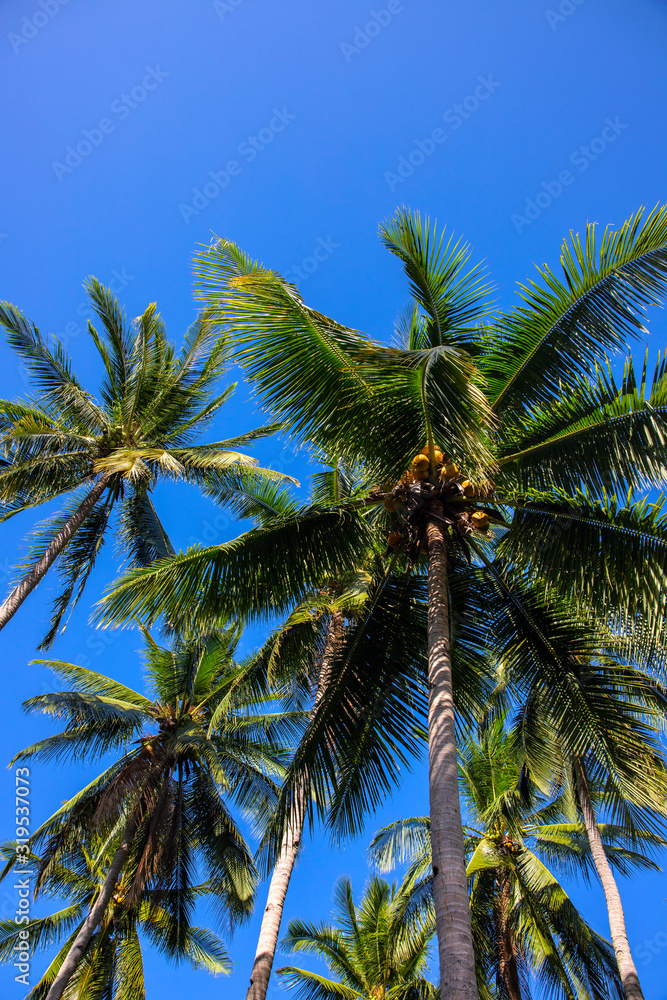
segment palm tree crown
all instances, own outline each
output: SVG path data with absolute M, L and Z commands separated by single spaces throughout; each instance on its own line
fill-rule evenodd
M 80 383 L 60 342 L 51 349 L 40 332 L 19 310 L 7 303 L 0 304 L 0 322 L 35 384 L 39 396 L 22 402 L 0 401 L 0 427 L 4 460 L 0 478 L 0 514 L 5 519 L 23 510 L 72 493 L 62 510 L 38 529 L 24 567 L 43 576 L 40 558 L 55 545 L 52 561 L 58 556 L 64 584 L 45 643 L 50 643 L 70 602 L 80 595 L 103 541 L 113 508 L 118 508 L 118 537 L 132 565 L 143 565 L 174 552 L 152 503 L 150 494 L 160 479 L 183 480 L 201 487 L 227 476 L 233 467 L 255 465 L 253 460 L 233 449 L 277 428 L 267 426 L 232 439 L 204 444 L 194 443 L 233 392 L 233 385 L 221 392 L 215 391 L 229 361 L 229 352 L 217 324 L 203 312 L 187 333 L 180 356 L 175 353 L 154 304 L 130 325 L 109 290 L 92 278 L 86 287 L 104 331 L 100 334 L 89 323 L 89 332 L 102 361 L 104 373 L 97 401 Z M 0 625 L 15 611 L 20 600 L 0 610 Z
M 544 266 L 537 281 L 519 288 L 522 304 L 500 316 L 491 315 L 478 268 L 469 269 L 467 248 L 437 236 L 428 221 L 403 209 L 380 230 L 383 243 L 401 261 L 413 300 L 398 325 L 399 345 L 390 348 L 309 308 L 292 285 L 224 239 L 202 253 L 197 261 L 200 299 L 229 330 L 237 357 L 274 416 L 289 423 L 295 438 L 371 470 L 377 488 L 355 505 L 344 501 L 317 518 L 310 511 L 291 514 L 293 544 L 255 568 L 248 554 L 261 542 L 258 534 L 244 546 L 215 547 L 129 573 L 115 588 L 107 601 L 107 621 L 186 614 L 194 595 L 219 613 L 237 617 L 283 600 L 288 564 L 293 591 L 316 587 L 325 563 L 332 576 L 359 562 L 371 526 L 386 533 L 388 513 L 394 519 L 388 543 L 398 551 L 397 564 L 410 568 L 424 552 L 428 567 L 429 779 L 441 985 L 444 1000 L 474 1000 L 477 991 L 458 794 L 451 629 L 458 613 L 449 584 L 450 570 L 480 574 L 508 606 L 530 578 L 541 597 L 563 598 L 580 610 L 602 616 L 607 627 L 632 631 L 634 656 L 646 657 L 659 641 L 667 588 L 667 523 L 661 502 L 635 501 L 632 492 L 662 485 L 667 465 L 667 366 L 659 359 L 651 386 L 628 354 L 622 380 L 610 375 L 609 358 L 645 332 L 643 311 L 667 291 L 667 208 L 637 215 L 599 238 L 595 225 L 561 245 L 562 280 Z M 622 971 L 628 999 L 642 997 L 630 959 Z M 359 503 L 379 513 L 362 531 Z M 540 639 L 534 616 L 529 626 Z
M 92 936 L 104 919 L 120 880 L 126 887 L 123 894 L 129 908 L 137 906 L 148 889 L 178 918 L 172 929 L 184 941 L 197 895 L 187 890 L 196 866 L 209 890 L 219 898 L 219 912 L 229 927 L 246 918 L 252 906 L 256 876 L 251 854 L 229 808 L 233 803 L 258 823 L 274 808 L 279 777 L 287 760 L 286 746 L 298 735 L 298 715 L 265 713 L 260 707 L 268 695 L 260 680 L 232 658 L 239 630 L 219 629 L 206 636 L 175 637 L 171 647 L 160 647 L 147 635 L 146 666 L 154 690 L 151 699 L 98 673 L 60 661 L 42 661 L 70 682 L 70 690 L 31 698 L 25 707 L 68 720 L 65 730 L 19 752 L 15 760 L 91 759 L 107 752 L 119 753 L 114 762 L 37 829 L 29 841 L 34 850 L 45 843 L 37 881 L 38 888 L 49 879 L 55 867 L 70 863 L 93 833 L 116 847 L 101 889 L 66 956 L 62 953 L 48 999 L 59 997 L 89 949 Z
M 162 894 L 144 888 L 135 904 L 128 906 L 126 901 L 129 885 L 126 875 L 119 880 L 110 906 L 81 963 L 70 981 L 66 995 L 71 1000 L 103 1000 L 112 995 L 119 1000 L 146 1000 L 140 935 L 144 935 L 152 945 L 175 962 L 187 961 L 196 969 L 204 969 L 213 974 L 230 974 L 231 963 L 223 940 L 206 928 L 183 923 L 193 902 L 213 897 L 213 886 L 205 885 L 180 885 L 176 893 Z M 36 918 L 25 928 L 28 932 L 27 944 L 19 937 L 22 926 L 8 920 L 0 922 L 0 961 L 14 962 L 18 943 L 31 954 L 49 949 L 57 942 L 65 941 L 43 975 L 27 994 L 27 1000 L 43 1000 L 47 993 L 96 895 L 115 851 L 115 845 L 93 835 L 89 844 L 74 850 L 67 864 L 53 865 L 42 882 L 41 895 L 69 901 L 65 907 L 44 917 Z M 7 861 L 6 872 L 16 864 L 16 850 L 9 845 L 3 852 Z M 42 867 L 42 857 L 27 856 L 28 865 Z M 184 900 L 188 901 L 185 907 L 178 905 Z
M 567 795 L 543 796 L 520 766 L 516 742 L 500 718 L 487 724 L 477 739 L 463 739 L 459 752 L 459 779 L 465 810 L 465 837 L 468 880 L 480 997 L 529 1000 L 532 977 L 549 996 L 591 998 L 623 997 L 623 990 L 611 945 L 596 933 L 579 914 L 556 876 L 561 875 L 589 877 L 594 866 L 583 823 L 571 817 L 571 803 Z M 376 833 L 368 852 L 381 871 L 408 860 L 405 884 L 410 887 L 411 901 L 408 912 L 431 912 L 433 877 L 429 819 L 413 818 L 394 823 Z M 637 850 L 635 831 L 619 825 L 603 824 L 600 829 L 610 863 L 622 872 L 657 867 L 649 855 L 663 842 L 656 836 L 645 835 L 642 850 Z
M 405 912 L 408 897 L 402 887 L 391 886 L 382 879 L 375 878 L 367 885 L 360 906 L 355 906 L 351 883 L 346 876 L 339 880 L 334 889 L 335 924 L 316 924 L 298 920 L 291 921 L 283 945 L 289 952 L 313 954 L 323 958 L 336 978 L 332 979 L 295 967 L 284 967 L 277 972 L 289 989 L 294 989 L 301 1000 L 433 1000 L 438 997 L 438 989 L 425 978 L 429 956 L 429 944 L 435 931 L 431 921 L 406 927 Z

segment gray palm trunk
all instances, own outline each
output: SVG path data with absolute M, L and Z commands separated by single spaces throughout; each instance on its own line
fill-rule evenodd
M 593 860 L 605 894 L 612 940 L 624 993 L 626 1000 L 643 1000 L 643 994 L 636 969 L 629 946 L 621 897 L 604 849 L 591 798 L 584 762 L 575 757 L 573 763 L 577 794 L 584 821 Z
M 433 867 L 433 888 L 439 955 L 441 1000 L 478 1000 L 478 995 L 466 873 L 463 832 L 458 787 L 457 753 L 450 642 L 446 539 L 440 523 L 430 519 L 427 528 L 428 554 L 428 647 L 429 699 L 429 789 Z
M 301 842 L 305 820 L 307 803 L 310 789 L 304 784 L 295 794 L 292 812 L 282 841 L 280 850 L 271 878 L 246 1000 L 265 1000 L 276 951 L 286 896 Z M 337 648 L 344 626 L 342 613 L 337 611 L 332 616 L 322 657 L 312 713 L 317 709 L 333 673 Z
M 26 598 L 30 594 L 45 575 L 53 563 L 73 537 L 93 508 L 108 485 L 108 477 L 102 476 L 97 481 L 69 520 L 53 539 L 41 559 L 30 569 L 13 589 L 0 607 L 0 629 L 2 629 L 13 616 Z
M 130 851 L 132 839 L 136 828 L 136 821 L 132 820 L 127 824 L 122 841 L 116 851 L 98 895 L 78 933 L 46 996 L 46 1000 L 60 1000 L 72 976 L 75 972 L 96 930 L 102 921 L 110 903 L 115 888 Z

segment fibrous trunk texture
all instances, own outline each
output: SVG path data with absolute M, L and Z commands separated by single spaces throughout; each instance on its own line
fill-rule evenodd
M 629 946 L 621 897 L 605 852 L 591 799 L 584 762 L 576 757 L 573 762 L 578 799 L 583 816 L 592 857 L 605 894 L 612 941 L 626 1000 L 643 1000 L 643 994 Z
M 520 974 L 515 944 L 510 925 L 511 903 L 511 886 L 507 871 L 501 868 L 497 876 L 498 898 L 495 917 L 498 949 L 498 969 L 499 985 L 509 1000 L 523 1000 Z
M 463 832 L 458 787 L 457 754 L 450 643 L 446 540 L 441 525 L 432 519 L 428 525 L 428 661 L 429 683 L 429 787 L 433 866 L 433 886 L 439 954 L 441 1000 L 478 1000 L 473 943 L 467 886 Z

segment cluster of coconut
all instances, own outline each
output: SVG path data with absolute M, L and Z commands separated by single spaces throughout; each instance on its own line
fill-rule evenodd
M 428 482 L 440 487 L 439 491 L 446 503 L 446 494 L 459 497 L 464 496 L 472 501 L 483 499 L 487 496 L 488 490 L 477 486 L 472 481 L 463 478 L 456 464 L 437 447 L 434 451 L 434 469 L 428 454 L 421 452 L 414 457 L 409 468 L 402 476 L 397 487 L 384 499 L 384 506 L 390 512 L 396 512 L 403 504 L 405 499 L 402 494 L 414 483 Z M 475 529 L 484 533 L 488 531 L 490 520 L 489 516 L 485 511 L 477 510 L 470 515 L 470 522 Z M 401 531 L 394 531 L 388 538 L 389 545 L 394 547 L 400 544 L 403 537 Z

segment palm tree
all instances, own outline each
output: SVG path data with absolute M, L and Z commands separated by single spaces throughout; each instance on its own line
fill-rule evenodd
M 170 647 L 161 647 L 147 635 L 145 661 L 153 690 L 151 698 L 90 670 L 56 660 L 40 660 L 69 681 L 69 690 L 30 699 L 25 707 L 69 720 L 65 730 L 21 751 L 14 760 L 90 759 L 114 750 L 119 754 L 112 764 L 45 822 L 29 839 L 32 850 L 45 843 L 37 886 L 49 877 L 53 866 L 66 864 L 93 831 L 115 848 L 98 892 L 50 985 L 46 1000 L 59 1000 L 89 949 L 92 937 L 106 918 L 120 881 L 127 885 L 125 899 L 128 907 L 137 906 L 148 888 L 159 898 L 172 895 L 184 929 L 188 924 L 194 898 L 178 891 L 189 885 L 195 864 L 221 899 L 230 924 L 246 918 L 252 905 L 256 876 L 249 850 L 228 808 L 233 802 L 261 823 L 274 807 L 277 788 L 273 779 L 281 774 L 287 759 L 283 746 L 298 734 L 298 716 L 252 710 L 268 697 L 253 672 L 233 661 L 238 629 L 219 629 L 206 635 L 175 637 Z
M 149 496 L 160 479 L 184 480 L 200 486 L 240 465 L 251 466 L 254 461 L 232 449 L 277 429 L 269 426 L 232 439 L 205 444 L 193 443 L 234 391 L 233 386 L 216 395 L 215 390 L 230 357 L 217 325 L 203 312 L 188 331 L 180 357 L 176 355 L 153 304 L 130 325 L 110 291 L 91 278 L 86 289 L 105 330 L 101 336 L 89 323 L 89 332 L 105 367 L 99 402 L 80 384 L 59 341 L 51 349 L 38 329 L 15 306 L 0 302 L 0 322 L 8 332 L 8 339 L 34 381 L 38 396 L 22 402 L 0 401 L 0 429 L 4 459 L 0 480 L 0 514 L 4 520 L 23 510 L 69 494 L 65 507 L 37 530 L 20 579 L 0 608 L 0 629 L 5 625 L 57 559 L 65 587 L 55 603 L 53 620 L 43 646 L 50 646 L 68 606 L 79 598 L 104 540 L 113 509 L 118 508 L 118 537 L 132 565 L 145 565 L 154 559 L 174 552 Z
M 69 982 L 66 996 L 72 1000 L 102 1000 L 112 995 L 120 1000 L 146 1000 L 140 934 L 145 936 L 151 944 L 175 962 L 187 961 L 196 969 L 203 969 L 213 974 L 230 974 L 231 963 L 222 939 L 207 929 L 189 924 L 192 903 L 214 896 L 211 885 L 181 885 L 173 892 L 160 894 L 145 887 L 136 902 L 129 907 L 126 902 L 130 882 L 121 876 L 111 903 L 81 962 Z M 18 946 L 30 954 L 46 950 L 66 939 L 43 975 L 27 995 L 27 1000 L 44 1000 L 95 897 L 99 892 L 105 871 L 111 862 L 115 846 L 93 835 L 90 845 L 79 845 L 65 864 L 52 865 L 42 883 L 42 895 L 68 899 L 68 905 L 47 916 L 34 919 L 28 926 L 6 920 L 0 923 L 0 961 L 15 961 Z M 6 860 L 4 877 L 16 863 L 15 845 L 6 845 L 3 853 Z M 28 855 L 28 865 L 42 866 L 43 858 Z M 22 931 L 28 933 L 27 940 L 20 937 Z
M 421 581 L 398 578 L 383 565 L 383 550 L 370 544 L 354 568 L 334 578 L 324 570 L 317 586 L 297 600 L 282 624 L 268 638 L 254 661 L 277 693 L 281 692 L 286 704 L 308 709 L 308 723 L 285 776 L 274 821 L 263 837 L 266 860 L 275 859 L 252 969 L 248 1000 L 265 1000 L 287 892 L 312 802 L 329 825 L 342 836 L 359 828 L 362 816 L 400 776 L 400 770 L 421 747 L 414 734 L 425 722 L 425 608 Z M 265 548 L 280 551 L 284 544 L 285 523 L 299 509 L 288 492 L 275 484 L 258 482 L 235 491 L 229 479 L 216 493 L 217 499 L 263 529 Z M 314 476 L 310 514 L 346 499 L 352 503 L 369 492 L 359 473 L 335 463 Z M 253 532 L 234 543 L 240 557 Z M 199 623 L 203 609 L 198 604 Z
M 351 883 L 347 877 L 341 877 L 334 888 L 335 924 L 318 924 L 297 920 L 291 921 L 282 944 L 289 952 L 313 954 L 324 959 L 335 980 L 299 968 L 285 967 L 277 972 L 289 989 L 295 989 L 300 1000 L 385 1000 L 437 1000 L 439 992 L 437 987 L 425 978 L 429 956 L 429 945 L 435 931 L 432 920 L 406 928 L 404 917 L 408 900 L 402 886 L 392 886 L 376 877 L 366 886 L 360 906 L 355 906 Z
M 429 618 L 429 782 L 435 879 L 434 892 L 443 1000 L 470 1000 L 477 995 L 457 776 L 455 715 L 450 636 L 454 606 L 448 586 L 449 568 L 470 557 L 511 595 L 512 581 L 534 578 L 545 593 L 561 594 L 579 605 L 604 609 L 611 625 L 642 624 L 636 648 L 648 645 L 659 632 L 667 587 L 667 523 L 660 504 L 616 500 L 634 487 L 648 488 L 663 482 L 667 455 L 667 368 L 659 360 L 652 387 L 627 358 L 623 379 L 617 384 L 607 357 L 644 332 L 643 307 L 654 304 L 667 285 L 667 208 L 645 215 L 641 212 L 597 243 L 595 226 L 561 246 L 564 280 L 542 267 L 539 281 L 519 289 L 523 304 L 502 316 L 490 318 L 478 267 L 467 271 L 467 248 L 438 238 L 427 221 L 402 209 L 380 232 L 386 247 L 401 260 L 413 298 L 397 327 L 399 346 L 388 348 L 306 306 L 295 287 L 224 240 L 202 252 L 198 265 L 201 299 L 230 330 L 237 357 L 275 418 L 289 423 L 295 439 L 369 468 L 380 486 L 363 501 L 340 503 L 326 511 L 294 513 L 284 532 L 285 545 L 255 565 L 250 554 L 263 548 L 261 531 L 242 549 L 217 546 L 132 572 L 113 588 L 104 613 L 111 622 L 188 613 L 195 601 L 228 614 L 246 615 L 251 607 L 279 608 L 286 595 L 315 586 L 324 566 L 333 577 L 356 564 L 373 524 L 383 530 L 387 521 L 359 518 L 359 504 L 393 507 L 402 565 L 413 566 L 426 547 Z M 503 573 L 494 561 L 485 526 L 490 518 L 493 544 L 502 539 Z M 415 458 L 415 474 L 409 483 L 403 473 Z
M 553 871 L 588 879 L 594 864 L 584 825 L 577 819 L 571 822 L 568 796 L 545 798 L 522 769 L 515 739 L 499 718 L 488 723 L 477 739 L 464 739 L 459 752 L 459 778 L 466 811 L 466 840 L 467 868 L 480 995 L 525 1000 L 530 996 L 530 976 L 534 976 L 542 989 L 552 996 L 591 998 L 623 997 L 623 989 L 612 947 L 591 929 L 571 902 Z M 376 867 L 385 872 L 403 861 L 410 861 L 404 884 L 411 886 L 411 910 L 432 909 L 432 861 L 429 819 L 419 817 L 397 822 L 377 832 L 368 850 Z M 625 875 L 633 869 L 658 868 L 650 857 L 665 841 L 650 833 L 642 834 L 638 851 L 636 831 L 610 823 L 600 830 L 612 864 Z
M 546 606 L 537 594 L 514 589 L 511 601 L 502 602 L 494 628 L 498 654 L 507 678 L 521 678 L 513 697 L 520 706 L 515 731 L 527 768 L 542 787 L 559 782 L 568 789 L 574 809 L 584 823 L 590 854 L 606 896 L 611 934 L 626 998 L 643 997 L 629 945 L 622 904 L 595 812 L 594 798 L 636 838 L 664 830 L 667 769 L 660 733 L 663 728 L 667 697 L 658 656 L 651 674 L 627 657 L 632 644 L 610 635 L 603 627 L 574 614 L 568 605 L 554 599 Z

